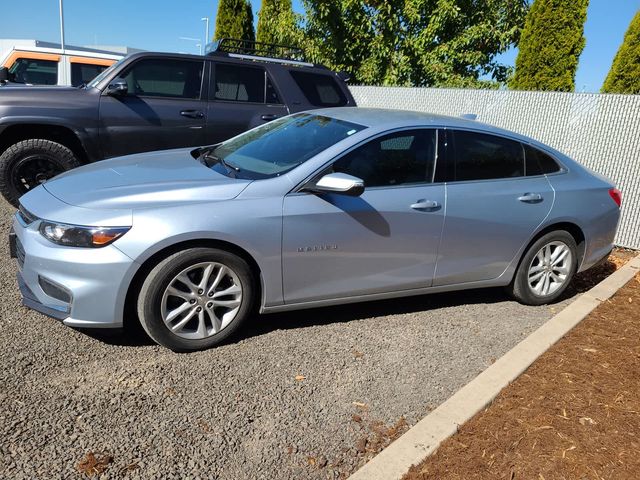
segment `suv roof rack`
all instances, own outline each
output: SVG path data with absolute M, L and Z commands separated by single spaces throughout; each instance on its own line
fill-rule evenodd
M 304 57 L 304 51 L 300 48 L 291 46 L 261 42 L 250 40 L 227 38 L 222 38 L 216 42 L 208 43 L 205 48 L 205 55 L 216 55 L 225 54 L 231 57 L 273 62 L 286 64 L 290 64 L 314 67 L 314 64 L 306 61 Z

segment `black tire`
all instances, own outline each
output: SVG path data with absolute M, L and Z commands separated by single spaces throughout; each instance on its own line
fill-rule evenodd
M 63 145 L 49 140 L 41 139 L 29 139 L 18 142 L 6 149 L 0 156 L 0 193 L 8 202 L 17 207 L 19 199 L 23 194 L 56 175 L 79 166 L 80 162 L 71 150 Z
M 528 305 L 542 305 L 550 303 L 559 298 L 567 288 L 576 272 L 578 259 L 577 246 L 574 237 L 569 233 L 562 230 L 558 230 L 546 234 L 533 243 L 527 251 L 522 259 L 512 282 L 507 289 L 512 296 L 521 303 Z M 545 246 L 550 245 L 552 250 L 559 247 L 553 245 L 559 243 L 564 244 L 570 252 L 571 256 L 571 260 L 566 262 L 566 277 L 558 288 L 546 295 L 536 293 L 529 283 L 529 273 L 531 267 L 538 267 L 540 261 L 535 257 Z
M 151 270 L 144 281 L 138 297 L 137 306 L 138 317 L 144 330 L 155 342 L 176 352 L 186 352 L 206 349 L 218 345 L 234 333 L 246 320 L 253 313 L 257 290 L 255 286 L 255 279 L 249 266 L 243 259 L 226 251 L 212 248 L 191 248 L 176 253 L 163 260 Z M 204 262 L 214 262 L 225 266 L 232 270 L 240 284 L 242 289 L 240 305 L 235 316 L 230 323 L 217 332 L 206 338 L 196 339 L 187 339 L 176 334 L 169 329 L 162 317 L 163 297 L 165 291 L 178 275 L 186 269 Z M 198 319 L 194 317 L 193 321 L 197 323 Z M 208 322 L 212 319 L 207 317 Z

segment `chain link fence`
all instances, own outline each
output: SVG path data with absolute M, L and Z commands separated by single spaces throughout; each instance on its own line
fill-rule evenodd
M 615 244 L 626 247 L 640 249 L 640 95 L 604 95 L 600 94 L 543 92 L 387 87 L 351 86 L 351 90 L 359 106 L 404 109 L 456 116 L 464 114 L 476 114 L 479 121 L 517 132 L 534 138 L 559 150 L 595 171 L 612 179 L 623 193 L 622 216 Z

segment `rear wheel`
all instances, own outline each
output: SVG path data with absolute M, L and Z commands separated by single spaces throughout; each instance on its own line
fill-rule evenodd
M 158 264 L 149 274 L 144 282 L 138 298 L 138 314 L 142 327 L 154 341 L 175 351 L 189 351 L 205 349 L 221 343 L 240 327 L 253 310 L 255 292 L 252 271 L 244 260 L 226 251 L 209 248 L 192 248 L 172 255 Z
M 565 231 L 555 231 L 547 234 L 536 241 L 527 251 L 520 264 L 513 281 L 509 288 L 512 295 L 522 303 L 530 305 L 542 305 L 556 300 L 565 290 L 575 274 L 577 267 L 577 248 L 575 240 L 572 235 Z
M 79 166 L 80 162 L 70 149 L 58 143 L 49 140 L 39 139 L 27 139 L 19 142 L 11 146 L 0 155 L 0 191 L 6 200 L 17 207 L 19 198 L 30 190 L 63 172 Z

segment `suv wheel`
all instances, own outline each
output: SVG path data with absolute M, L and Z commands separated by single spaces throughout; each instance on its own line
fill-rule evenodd
M 572 235 L 565 231 L 555 231 L 547 234 L 536 241 L 529 249 L 521 261 L 513 281 L 509 288 L 512 295 L 522 303 L 530 305 L 542 305 L 556 300 L 565 290 L 571 281 L 577 269 L 577 248 L 576 243 Z
M 19 198 L 30 190 L 63 172 L 77 167 L 81 164 L 70 149 L 58 143 L 49 140 L 39 139 L 27 139 L 19 142 L 11 146 L 0 155 L 0 192 L 12 205 L 17 206 Z
M 137 305 L 140 322 L 147 334 L 159 344 L 179 352 L 205 349 L 220 343 L 234 333 L 252 312 L 255 294 L 254 281 L 250 268 L 244 260 L 226 251 L 209 248 L 192 248 L 173 254 L 158 264 L 147 276 L 140 292 Z

